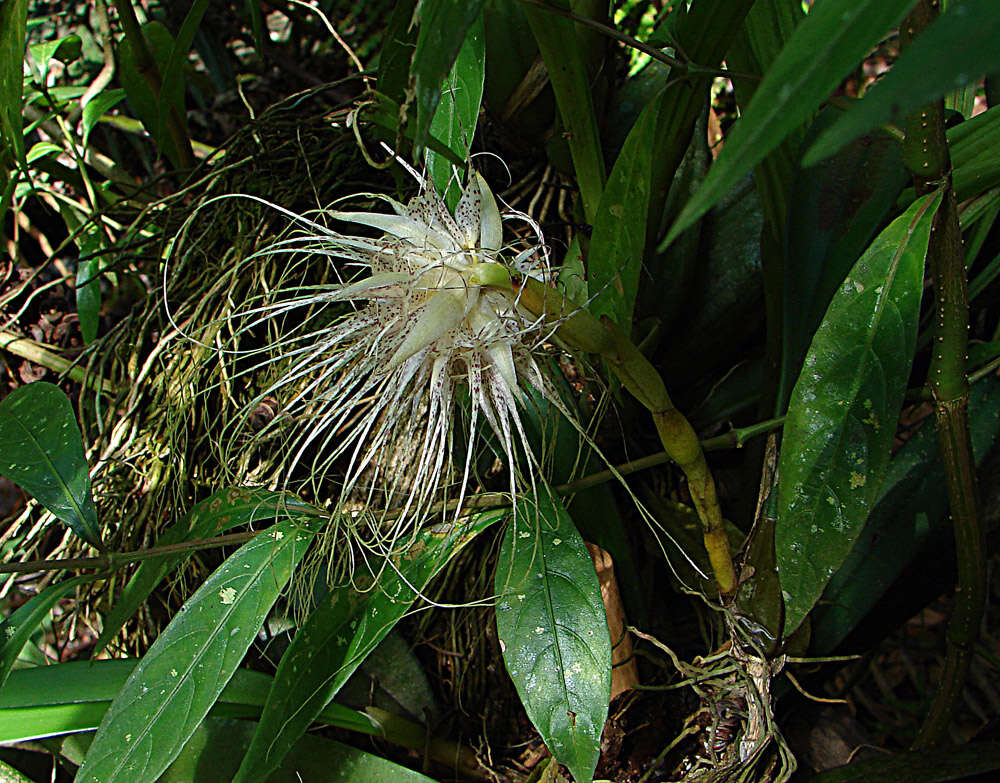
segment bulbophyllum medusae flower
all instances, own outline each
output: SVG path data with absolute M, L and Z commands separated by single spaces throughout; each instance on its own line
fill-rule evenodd
M 429 512 L 450 498 L 460 507 L 472 476 L 476 440 L 488 426 L 515 487 L 518 453 L 530 454 L 519 410 L 529 386 L 563 409 L 557 393 L 541 368 L 540 347 L 553 330 L 520 308 L 510 275 L 543 278 L 547 275 L 547 254 L 538 227 L 524 215 L 508 214 L 528 221 L 534 240 L 504 245 L 501 210 L 481 175 L 473 172 L 452 215 L 430 186 L 405 204 L 383 195 L 369 196 L 389 209 L 369 212 L 326 210 L 311 218 L 291 214 L 296 231 L 257 253 L 287 255 L 289 267 L 325 256 L 336 282 L 268 291 L 227 319 L 236 342 L 266 332 L 266 345 L 249 348 L 250 364 L 233 362 L 233 375 L 272 374 L 226 429 L 230 450 L 254 447 L 280 450 L 280 468 L 271 481 L 277 485 L 308 481 L 319 494 L 325 481 L 340 483 L 336 509 L 365 509 L 367 532 L 352 531 L 383 555 L 415 533 L 420 523 L 456 520 L 459 511 Z M 253 427 L 253 413 L 266 401 L 272 408 L 270 421 Z M 455 444 L 458 430 L 468 443 Z

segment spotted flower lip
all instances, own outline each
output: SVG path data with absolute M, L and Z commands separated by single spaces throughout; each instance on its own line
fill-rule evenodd
M 474 442 L 485 419 L 510 470 L 513 493 L 518 453 L 530 453 L 518 409 L 529 386 L 561 407 L 557 392 L 540 368 L 541 346 L 552 329 L 521 309 L 510 276 L 547 277 L 547 253 L 538 227 L 523 214 L 502 214 L 482 175 L 472 173 L 452 216 L 439 196 L 429 187 L 405 204 L 383 195 L 373 196 L 392 210 L 383 212 L 325 210 L 317 217 L 292 216 L 297 231 L 254 254 L 286 254 L 291 266 L 326 256 L 339 282 L 267 291 L 229 318 L 235 355 L 242 340 L 267 331 L 268 344 L 245 351 L 253 359 L 234 375 L 269 377 L 226 429 L 231 451 L 252 446 L 281 450 L 281 470 L 271 483 L 293 485 L 304 478 L 319 495 L 330 480 L 340 484 L 337 508 L 364 508 L 379 521 L 369 543 L 384 552 L 416 531 L 437 501 L 463 500 L 470 480 L 473 447 L 460 448 L 465 458 L 453 465 L 457 418 L 464 417 L 463 436 Z M 528 220 L 533 238 L 504 245 L 503 220 L 513 216 Z M 267 399 L 277 400 L 278 414 L 262 427 L 250 427 L 251 412 Z M 468 404 L 460 403 L 459 389 L 468 389 Z M 359 228 L 357 235 L 326 226 Z

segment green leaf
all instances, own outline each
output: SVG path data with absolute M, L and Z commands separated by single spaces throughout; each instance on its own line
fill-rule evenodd
M 161 105 L 167 109 L 180 107 L 180 116 L 183 120 L 184 92 L 183 81 L 175 80 L 171 85 L 173 92 L 168 94 L 161 84 L 154 90 L 146 76 L 139 70 L 131 41 L 124 37 L 119 44 L 119 65 L 118 74 L 132 110 L 162 152 L 175 166 L 179 166 L 180 152 L 165 125 L 165 115 L 161 113 Z M 152 21 L 142 26 L 142 32 L 160 73 L 165 73 L 175 48 L 174 40 L 168 29 L 160 22 Z
M 75 732 L 96 730 L 113 701 L 140 664 L 140 659 L 111 659 L 92 661 L 79 661 L 14 670 L 0 693 L 0 743 L 27 741 Z M 266 674 L 238 668 L 219 696 L 210 714 L 220 717 L 259 718 L 273 678 Z M 333 726 L 369 735 L 382 735 L 380 729 L 368 715 L 337 704 L 330 704 L 321 713 L 320 720 Z
M 605 180 L 605 167 L 590 80 L 573 21 L 543 8 L 523 3 L 522 9 L 528 21 L 545 63 L 566 133 L 586 220 L 591 223 L 595 220 Z M 568 0 L 553 0 L 552 4 L 569 10 Z
M 78 775 L 79 780 L 97 779 L 103 783 L 129 783 L 142 780 L 155 780 L 172 761 L 214 703 L 233 674 L 314 534 L 298 520 L 290 519 L 275 524 L 235 552 L 201 586 L 160 635 L 129 678 L 107 712 Z
M 480 16 L 484 0 L 423 0 L 418 9 L 420 26 L 410 71 L 415 83 L 417 108 L 417 118 L 414 141 L 417 153 L 424 148 L 441 96 L 441 88 L 457 57 L 469 30 Z
M 167 116 L 172 112 L 183 121 L 185 117 L 185 92 L 184 69 L 194 38 L 211 0 L 195 0 L 187 13 L 167 58 L 166 66 L 161 70 L 162 78 L 158 104 L 158 123 L 162 134 L 167 135 Z
M 611 680 L 611 646 L 604 606 L 592 559 L 560 500 L 542 486 L 537 503 L 525 498 L 518 499 L 515 521 L 509 525 L 503 541 L 495 579 L 497 628 L 505 663 L 527 713 L 555 758 L 568 767 L 577 783 L 591 782 L 600 753 L 600 739 L 607 715 Z
M 922 783 L 942 783 L 988 773 L 1000 768 L 1000 741 L 982 741 L 960 746 L 938 747 L 927 750 L 911 751 L 859 761 L 820 773 L 808 779 L 807 783 L 868 783 L 873 780 L 882 783 L 907 783 L 918 780 Z
M 22 130 L 22 110 L 23 68 L 28 4 L 28 0 L 5 0 L 0 6 L 0 141 L 9 144 L 16 161 L 25 163 L 25 151 Z
M 703 214 L 785 138 L 806 121 L 842 80 L 904 15 L 915 0 L 824 0 L 813 6 L 764 77 L 746 110 L 734 126 L 705 182 L 675 221 L 664 243 L 668 244 Z
M 30 164 L 44 157 L 54 154 L 59 154 L 63 152 L 62 147 L 53 143 L 41 141 L 36 143 L 30 148 L 26 154 L 26 162 Z
M 948 130 L 947 137 L 953 169 L 952 182 L 958 199 L 962 201 L 975 197 L 1000 184 L 1000 106 L 996 106 Z
M 483 92 L 485 69 L 485 39 L 482 15 L 471 26 L 458 54 L 456 61 L 443 86 L 441 102 L 431 123 L 430 134 L 439 138 L 461 159 L 467 159 L 477 123 Z M 461 195 L 460 182 L 453 180 L 451 162 L 431 150 L 427 150 L 426 157 L 428 172 L 439 193 L 443 194 L 448 207 L 453 210 Z
M 812 651 L 819 655 L 831 654 L 881 599 L 890 587 L 937 534 L 949 536 L 948 502 L 934 421 L 928 420 L 893 456 L 877 501 L 854 546 L 843 564 L 831 579 L 813 611 Z M 977 465 L 982 463 L 1000 433 L 1000 380 L 991 376 L 970 388 L 969 411 L 969 429 Z
M 853 104 L 808 150 L 803 159 L 803 165 L 810 166 L 827 157 L 848 142 L 887 122 L 901 121 L 910 113 L 925 104 L 940 98 L 950 91 L 975 81 L 984 75 L 1000 71 L 1000 17 L 995 0 L 952 0 L 943 14 L 929 25 L 902 54 L 889 71 L 868 92 L 863 99 Z
M 374 783 L 382 781 L 396 783 L 435 783 L 432 779 L 388 760 L 347 745 L 317 736 L 305 736 L 296 743 L 279 769 L 270 776 L 262 775 L 255 779 L 269 783 L 296 783 L 300 781 L 311 783 Z M 156 783 L 215 783 L 231 779 L 240 755 L 247 746 L 254 731 L 254 724 L 244 721 L 208 719 L 199 726 L 179 756 Z
M 81 140 L 82 146 L 86 147 L 91 132 L 103 115 L 120 102 L 125 96 L 125 89 L 107 89 L 92 97 L 82 109 L 81 120 Z
M 250 18 L 255 47 L 259 56 L 263 57 L 263 53 L 265 30 L 265 25 L 260 5 L 260 0 L 245 0 L 245 7 Z
M 21 486 L 56 517 L 64 522 L 82 539 L 100 549 L 100 530 L 92 495 L 88 464 L 84 452 L 82 438 L 70 401 L 58 387 L 46 382 L 36 382 L 17 388 L 0 402 L 0 441 L 4 446 L 0 460 L 0 473 Z
M 900 192 L 909 179 L 899 145 L 883 134 L 852 143 L 820 166 L 796 171 L 788 207 L 787 238 L 783 276 L 788 283 L 784 289 L 782 312 L 782 363 L 777 412 L 783 413 L 793 384 L 798 375 L 810 341 L 837 289 L 852 266 L 891 214 Z M 835 110 L 829 109 L 821 114 L 810 130 L 808 138 L 815 138 L 836 118 Z
M 82 576 L 51 585 L 33 597 L 10 615 L 0 626 L 0 692 L 4 692 L 3 687 L 6 680 L 25 645 L 58 601 L 75 590 L 77 586 L 95 581 L 95 576 Z
M 884 478 L 915 346 L 925 258 L 932 221 L 941 196 L 939 192 L 923 197 L 879 235 L 857 263 L 834 296 L 807 355 L 789 405 L 779 463 L 779 513 L 775 545 L 786 606 L 786 635 L 793 633 L 816 602 L 833 573 L 842 565 L 863 525 Z
M 646 245 L 646 225 L 650 199 L 653 162 L 658 156 L 662 140 L 658 132 L 665 91 L 661 91 L 644 109 L 626 139 L 605 186 L 596 215 L 589 254 L 588 287 L 595 294 L 588 307 L 594 315 L 608 315 L 628 332 L 631 328 L 632 317 Z
M 380 54 L 377 84 L 377 91 L 400 105 L 406 104 L 409 83 L 409 71 L 415 49 L 417 32 L 412 23 L 417 0 L 401 0 L 395 3 L 385 32 Z
M 156 547 L 212 537 L 236 527 L 256 524 L 293 515 L 298 517 L 323 516 L 322 510 L 298 500 L 292 494 L 252 488 L 231 488 L 220 490 L 193 507 L 181 522 L 171 527 L 156 540 Z M 104 649 L 118 633 L 167 574 L 190 557 L 191 552 L 181 552 L 143 560 L 105 618 L 94 654 Z
M 374 576 L 376 583 L 363 596 L 348 587 L 335 590 L 316 607 L 298 631 L 280 662 L 261 722 L 233 783 L 253 781 L 275 769 L 293 745 L 336 694 L 350 676 L 409 609 L 421 590 L 467 542 L 500 517 L 497 513 L 483 513 L 469 525 L 446 535 L 424 531 L 406 556 Z
M 81 38 L 75 34 L 71 34 L 66 37 L 29 46 L 28 50 L 37 67 L 38 83 L 43 83 L 48 70 L 49 61 L 54 58 L 64 63 L 68 63 L 80 56 L 82 45 Z

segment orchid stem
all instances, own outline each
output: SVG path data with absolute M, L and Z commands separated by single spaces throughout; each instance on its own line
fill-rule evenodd
M 703 539 L 716 580 L 722 593 L 728 595 L 736 591 L 737 581 L 714 481 L 706 461 L 701 443 L 687 419 L 673 404 L 660 374 L 619 327 L 607 318 L 600 319 L 568 301 L 562 293 L 532 278 L 523 277 L 516 286 L 519 304 L 535 316 L 544 319 L 554 327 L 557 335 L 571 347 L 600 355 L 627 389 L 651 413 L 664 450 L 685 474 L 694 505 L 703 526 Z

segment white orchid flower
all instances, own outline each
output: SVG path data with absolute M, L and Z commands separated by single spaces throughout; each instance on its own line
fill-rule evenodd
M 459 407 L 469 412 L 463 435 L 474 442 L 484 420 L 495 435 L 515 488 L 516 453 L 530 453 L 519 413 L 523 388 L 531 386 L 561 407 L 556 391 L 539 367 L 540 347 L 552 330 L 522 310 L 509 283 L 511 274 L 545 278 L 548 258 L 537 225 L 528 220 L 538 241 L 504 246 L 501 212 L 482 176 L 473 173 L 452 217 L 441 198 L 429 189 L 406 204 L 376 195 L 392 212 L 322 211 L 322 218 L 336 226 L 363 227 L 361 234 L 344 233 L 298 215 L 293 218 L 303 232 L 283 239 L 256 254 L 288 254 L 290 271 L 325 255 L 338 282 L 267 292 L 226 320 L 232 332 L 232 377 L 272 376 L 225 431 L 230 453 L 251 445 L 282 450 L 282 471 L 275 483 L 292 484 L 305 477 L 319 493 L 329 493 L 328 480 L 340 482 L 338 508 L 363 507 L 379 522 L 367 540 L 384 553 L 426 521 L 430 506 L 445 499 L 463 501 L 469 481 L 475 446 L 463 446 L 458 466 L 452 462 Z M 277 414 L 263 426 L 252 427 L 252 412 L 267 399 Z M 263 346 L 245 349 L 251 339 Z M 459 405 L 467 389 L 468 405 Z M 355 271 L 344 281 L 344 269 Z M 371 239 L 371 228 L 382 235 Z

